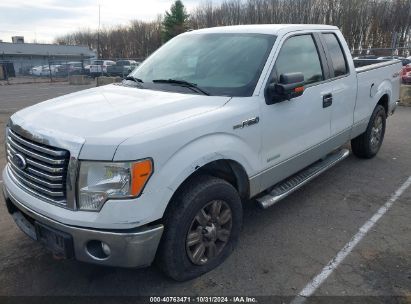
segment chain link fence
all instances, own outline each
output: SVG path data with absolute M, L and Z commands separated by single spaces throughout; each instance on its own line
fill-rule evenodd
M 26 58 L 20 58 L 5 60 L 0 60 L 0 67 L 3 71 L 3 73 L 0 72 L 0 80 L 8 82 L 9 84 L 18 83 L 47 82 L 61 82 L 68 81 L 68 78 L 73 75 L 86 75 L 87 71 L 86 67 L 91 63 L 89 59 L 74 60 L 69 58 L 62 59 L 62 58 L 57 59 L 53 58 L 32 58 L 28 57 Z
M 84 58 L 78 59 L 45 57 L 47 58 L 28 58 L 20 58 L 5 60 L 0 60 L 0 83 L 9 83 L 7 84 L 46 82 L 64 82 L 69 81 L 69 78 L 74 75 L 82 75 L 93 78 L 102 76 L 119 77 L 124 78 L 130 73 L 142 62 L 142 58 L 134 59 L 96 59 Z
M 353 58 L 366 59 L 386 59 L 395 58 L 403 61 L 404 66 L 411 63 L 411 48 L 401 47 L 399 48 L 366 48 L 356 49 L 352 50 L 352 54 Z

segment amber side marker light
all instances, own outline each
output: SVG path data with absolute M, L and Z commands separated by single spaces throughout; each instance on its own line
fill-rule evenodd
M 296 93 L 300 93 L 304 91 L 304 87 L 302 86 L 303 87 L 299 87 L 295 88 L 294 92 Z
M 131 191 L 131 195 L 135 196 L 139 196 L 141 193 L 144 187 L 153 173 L 153 167 L 151 159 L 147 159 L 136 163 L 132 165 L 132 172 Z

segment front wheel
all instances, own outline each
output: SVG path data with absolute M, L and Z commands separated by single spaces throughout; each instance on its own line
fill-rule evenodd
M 386 114 L 385 110 L 381 105 L 377 105 L 372 114 L 369 123 L 365 132 L 352 140 L 351 143 L 352 151 L 357 157 L 370 159 L 374 157 L 378 152 L 382 144 L 384 138 L 386 125 Z
M 157 261 L 164 272 L 170 277 L 178 281 L 185 281 L 199 276 L 213 269 L 223 262 L 232 252 L 237 242 L 242 222 L 242 204 L 237 191 L 231 184 L 221 179 L 210 176 L 197 176 L 183 186 L 172 202 L 165 216 L 165 229 L 160 246 Z

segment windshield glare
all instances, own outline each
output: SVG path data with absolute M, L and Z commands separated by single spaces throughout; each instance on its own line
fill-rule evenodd
M 143 80 L 145 84 L 150 82 L 149 89 L 154 89 L 161 84 L 152 84 L 152 80 L 169 79 L 182 80 L 193 83 L 206 90 L 212 95 L 239 96 L 251 96 L 276 37 L 272 35 L 258 34 L 232 34 L 228 33 L 210 34 L 198 34 L 193 33 L 179 36 L 173 39 L 162 47 L 150 57 L 132 73 L 133 77 Z M 173 91 L 173 85 L 168 84 L 166 88 Z M 165 85 L 161 85 L 163 90 Z

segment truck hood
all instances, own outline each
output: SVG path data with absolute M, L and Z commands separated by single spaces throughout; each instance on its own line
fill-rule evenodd
M 118 145 L 129 137 L 145 132 L 154 130 L 190 117 L 214 110 L 224 105 L 231 98 L 227 97 L 209 96 L 157 91 L 117 85 L 108 85 L 78 92 L 55 98 L 24 109 L 14 114 L 11 118 L 13 124 L 32 134 L 37 138 L 45 138 L 44 142 L 53 143 L 63 148 L 69 148 L 71 143 L 77 146 L 81 143 L 85 143 L 81 151 L 81 159 L 93 154 L 93 159 L 111 160 Z

